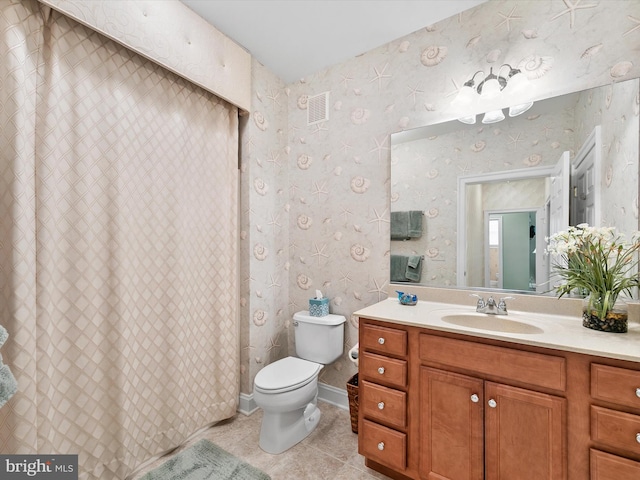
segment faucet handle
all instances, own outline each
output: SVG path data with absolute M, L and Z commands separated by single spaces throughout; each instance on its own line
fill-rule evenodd
M 470 296 L 479 298 L 478 299 L 477 302 L 477 309 L 480 309 L 485 307 L 486 305 L 486 303 L 483 297 L 478 294 L 470 294 Z
M 506 297 L 499 298 L 498 309 L 504 311 L 505 313 L 507 309 L 506 300 L 515 299 L 515 297 L 508 296 Z

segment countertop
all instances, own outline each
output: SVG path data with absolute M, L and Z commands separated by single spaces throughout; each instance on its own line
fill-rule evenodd
M 512 310 L 505 316 L 488 315 L 480 320 L 490 325 L 493 318 L 499 323 L 503 320 L 520 321 L 534 326 L 535 333 L 516 333 L 461 326 L 443 321 L 443 316 L 459 313 L 474 316 L 475 309 L 471 306 L 420 300 L 415 306 L 401 305 L 397 298 L 389 298 L 353 313 L 360 318 L 365 317 L 370 319 L 411 326 L 423 327 L 429 329 L 509 342 L 513 343 L 554 349 L 636 362 L 640 362 L 640 324 L 630 321 L 628 333 L 609 333 L 592 330 L 582 326 L 582 318 L 578 316 L 531 312 Z

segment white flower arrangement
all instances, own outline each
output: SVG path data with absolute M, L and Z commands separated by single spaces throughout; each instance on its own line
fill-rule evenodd
M 580 224 L 565 231 L 559 232 L 546 239 L 549 244 L 546 252 L 557 257 L 553 269 L 564 282 L 554 287 L 560 297 L 575 290 L 590 294 L 593 298 L 597 315 L 602 319 L 612 309 L 620 293 L 624 292 L 632 298 L 632 288 L 640 286 L 640 278 L 638 272 L 638 252 L 640 248 L 640 232 L 634 232 L 631 242 L 626 242 L 622 233 L 616 233 L 615 227 L 591 227 L 587 224 Z

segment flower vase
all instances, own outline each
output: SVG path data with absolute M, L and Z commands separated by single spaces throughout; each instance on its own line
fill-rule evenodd
M 603 309 L 601 296 L 592 293 L 583 299 L 583 326 L 590 329 L 606 332 L 615 333 L 626 333 L 628 330 L 628 311 L 626 302 L 622 299 L 618 298 L 612 308 L 607 309 Z

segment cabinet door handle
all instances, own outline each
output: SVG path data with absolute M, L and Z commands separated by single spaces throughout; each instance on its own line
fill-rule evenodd
M 385 406 L 385 403 L 381 401 L 381 402 L 377 403 L 379 404 L 377 405 L 379 410 L 383 410 Z
M 490 399 L 488 402 L 489 407 L 494 408 L 498 407 L 497 406 L 497 402 L 493 399 Z
M 477 394 L 472 394 L 470 398 L 473 403 L 477 403 L 479 402 L 479 398 Z
M 383 451 L 385 447 L 385 446 L 384 442 L 379 442 L 377 446 L 378 450 Z
M 385 342 L 385 338 L 381 337 L 378 339 L 378 343 L 381 345 L 383 345 Z
M 640 398 L 640 388 L 636 388 L 636 392 L 635 392 L 637 397 Z
M 636 436 L 636 440 L 639 444 L 640 442 L 640 433 L 637 433 Z
M 378 370 L 377 370 L 379 374 L 383 375 L 385 372 L 385 368 L 383 367 L 379 367 Z

